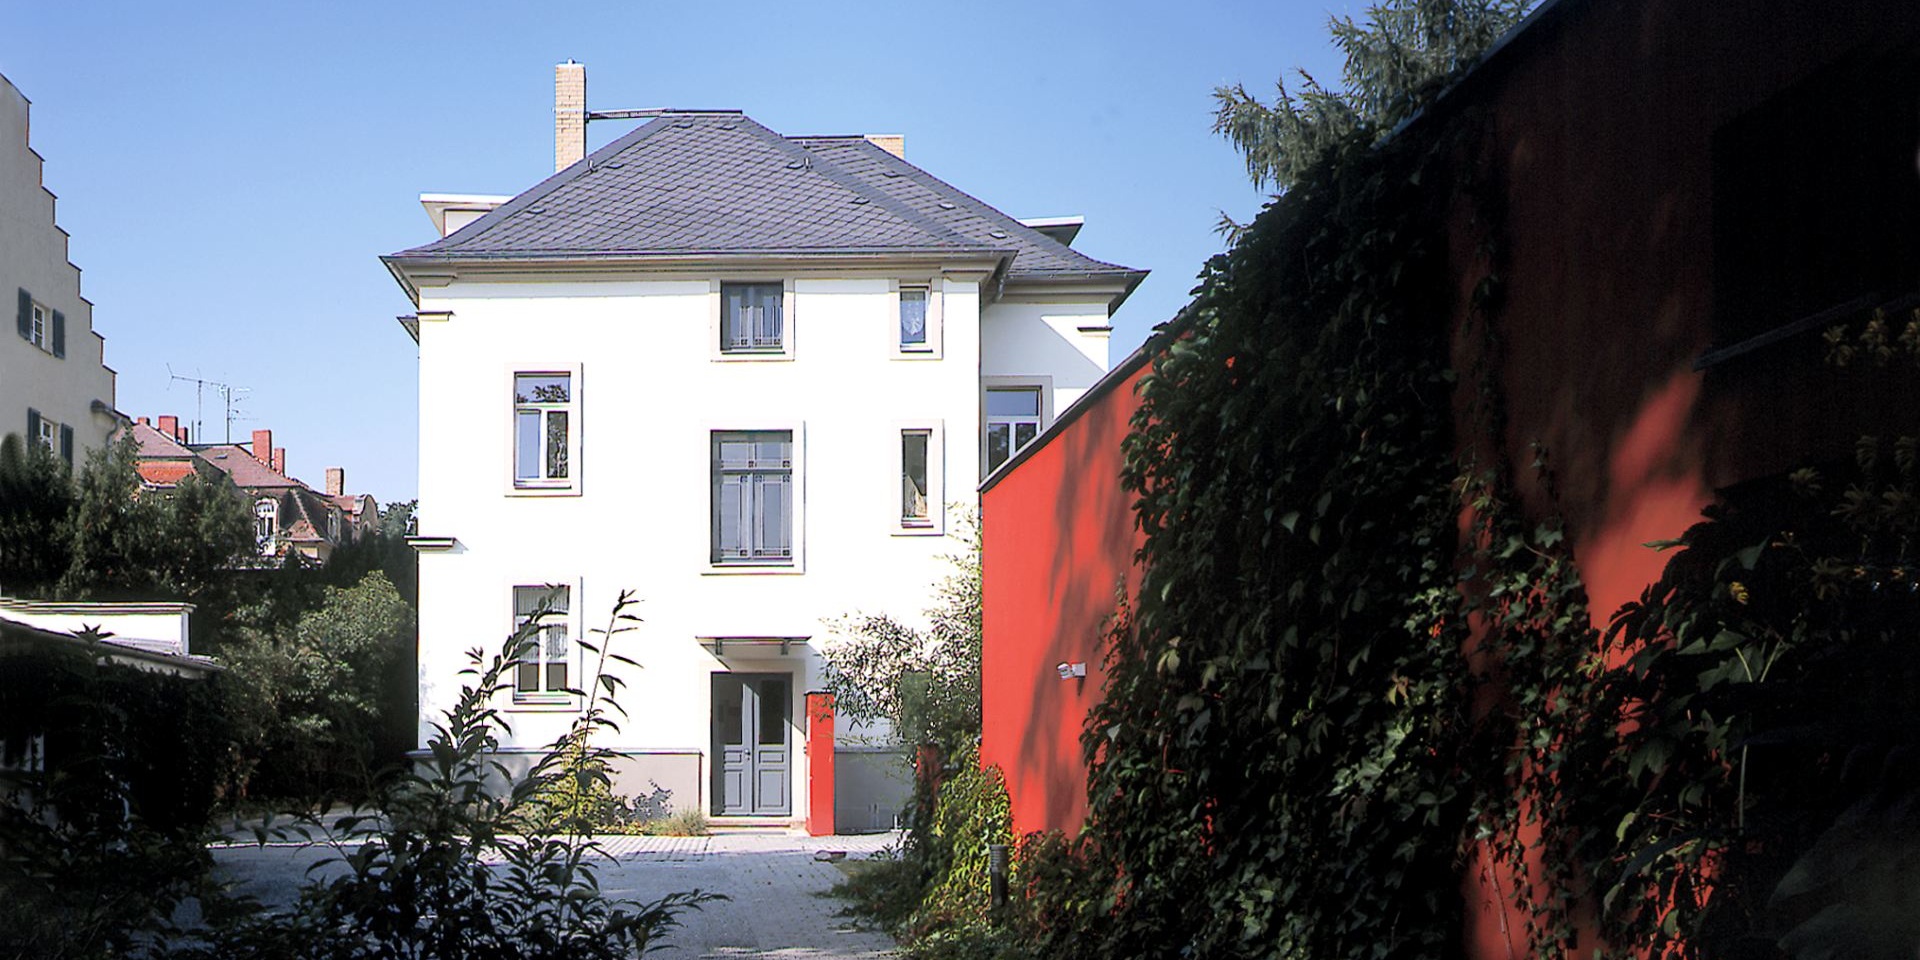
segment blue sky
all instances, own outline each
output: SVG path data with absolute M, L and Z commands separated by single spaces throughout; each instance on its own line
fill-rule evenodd
M 113 3 L 0 0 L 0 69 L 32 102 L 32 145 L 47 161 L 46 178 L 118 381 L 118 407 L 129 415 L 195 414 L 194 388 L 169 381 L 169 371 L 249 388 L 234 435 L 271 427 L 293 474 L 318 485 L 327 466 L 345 466 L 349 490 L 392 501 L 416 495 L 416 348 L 393 319 L 411 306 L 376 258 L 434 237 L 417 199 L 422 192 L 516 193 L 552 173 L 552 65 L 571 57 L 587 64 L 589 108 L 732 107 L 785 134 L 904 133 L 908 159 L 1016 217 L 1085 215 L 1076 248 L 1153 274 L 1116 316 L 1112 358 L 1120 359 L 1185 302 L 1199 266 L 1223 244 L 1213 230 L 1220 210 L 1244 220 L 1261 206 L 1237 153 L 1209 132 L 1213 87 L 1237 81 L 1263 93 L 1294 66 L 1337 81 L 1339 59 L 1325 38 L 1328 12 L 1362 12 L 1344 3 L 629 3 Z M 626 122 L 592 124 L 590 147 L 632 129 Z M 226 426 L 211 395 L 202 437 L 219 440 Z

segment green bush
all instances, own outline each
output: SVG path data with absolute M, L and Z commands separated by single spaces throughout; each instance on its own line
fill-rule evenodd
M 0 631 L 0 740 L 16 758 L 27 743 L 43 743 L 41 771 L 7 773 L 12 789 L 0 799 L 0 958 L 100 958 L 137 955 L 152 933 L 169 929 L 174 912 L 183 902 L 210 894 L 209 859 L 202 842 L 214 798 L 213 787 L 225 762 L 224 707 L 218 687 L 205 682 L 112 663 L 105 647 L 46 643 Z
M 476 649 L 459 699 L 428 742 L 424 761 L 381 786 L 370 809 L 326 822 L 305 817 L 299 829 L 322 834 L 344 873 L 307 882 L 294 908 L 242 915 L 206 933 L 205 942 L 182 949 L 187 958 L 358 960 L 391 957 L 571 960 L 611 960 L 645 953 L 676 925 L 679 912 L 718 897 L 695 890 L 644 903 L 606 897 L 598 887 L 592 822 L 580 806 L 555 805 L 541 797 L 589 795 L 605 786 L 607 752 L 591 745 L 594 733 L 617 729 L 619 678 L 604 671 L 607 661 L 633 663 L 607 646 L 635 622 L 624 594 L 598 641 L 582 644 L 600 661 L 582 692 L 591 706 L 525 775 L 511 776 L 493 759 L 504 724 L 496 705 L 511 693 L 510 669 L 537 628 L 534 617 L 488 660 Z

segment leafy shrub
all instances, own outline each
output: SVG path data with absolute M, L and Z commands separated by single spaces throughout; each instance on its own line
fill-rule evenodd
M 488 660 L 476 649 L 459 699 L 431 737 L 421 764 L 381 786 L 372 809 L 323 823 L 308 817 L 301 829 L 323 832 L 342 874 L 308 882 L 296 907 L 242 918 L 215 931 L 188 956 L 344 960 L 382 957 L 600 959 L 643 954 L 676 925 L 679 912 L 717 897 L 696 890 L 645 903 L 607 898 L 598 890 L 592 820 L 580 805 L 554 804 L 539 797 L 590 795 L 606 785 L 607 752 L 592 745 L 592 734 L 617 728 L 619 678 L 605 671 L 607 661 L 633 662 L 607 649 L 612 638 L 631 629 L 630 598 L 624 593 L 599 641 L 582 644 L 599 662 L 585 689 L 591 706 L 527 773 L 515 777 L 493 758 L 504 723 L 496 705 L 511 691 L 509 673 L 520 651 L 535 638 L 537 615 Z
M 222 682 L 230 688 L 241 768 L 235 772 L 243 793 L 310 800 L 326 792 L 349 789 L 362 796 L 382 758 L 373 753 L 387 711 L 394 707 L 385 693 L 385 678 L 395 665 L 405 661 L 414 640 L 415 612 L 383 574 L 374 570 L 349 587 L 324 587 L 318 604 L 285 627 L 249 628 L 223 652 L 232 669 Z
M 925 612 L 929 626 L 924 630 L 883 614 L 855 614 L 831 623 L 835 641 L 823 649 L 825 688 L 836 696 L 836 711 L 858 723 L 890 723 L 895 736 L 911 745 L 932 744 L 951 754 L 977 741 L 980 731 L 981 559 L 977 523 L 961 515 L 952 534 L 965 547 L 962 553 L 947 557 L 953 571 L 934 587 L 935 604 Z
M 14 771 L 5 776 L 12 790 L 0 799 L 0 957 L 97 958 L 139 955 L 185 901 L 211 894 L 210 860 L 201 841 L 213 801 L 212 786 L 223 760 L 222 705 L 217 688 L 205 681 L 146 671 L 112 662 L 102 646 L 53 644 L 10 636 L 0 631 L 0 737 L 17 759 L 26 744 L 41 743 L 39 771 Z

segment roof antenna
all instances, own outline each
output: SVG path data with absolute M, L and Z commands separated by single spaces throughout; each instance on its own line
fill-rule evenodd
M 192 436 L 204 443 L 204 393 L 211 386 L 222 401 L 225 424 L 225 443 L 232 443 L 231 428 L 236 419 L 245 419 L 244 412 L 235 410 L 235 400 L 243 400 L 251 388 L 239 387 L 194 376 L 190 377 L 173 373 L 168 363 L 169 385 L 175 381 L 193 383 L 196 389 L 196 411 Z

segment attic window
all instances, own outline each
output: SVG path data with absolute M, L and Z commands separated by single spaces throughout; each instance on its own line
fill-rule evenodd
M 784 301 L 784 284 L 772 283 L 721 283 L 721 353 L 780 353 L 785 347 Z

